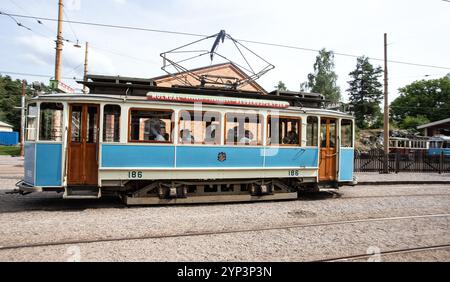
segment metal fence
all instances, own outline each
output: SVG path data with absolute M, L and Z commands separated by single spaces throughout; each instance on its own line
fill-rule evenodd
M 419 150 L 408 152 L 396 152 L 385 155 L 383 150 L 374 150 L 367 152 L 361 152 L 355 151 L 354 162 L 354 166 L 355 172 L 421 172 L 450 173 L 450 156 L 443 153 L 438 155 L 432 155 L 426 150 Z M 385 170 L 385 166 L 387 166 L 387 170 Z

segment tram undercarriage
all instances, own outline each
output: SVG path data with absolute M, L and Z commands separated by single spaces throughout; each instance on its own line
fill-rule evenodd
M 313 178 L 291 179 L 242 179 L 230 180 L 198 181 L 188 180 L 130 181 L 125 184 L 120 190 L 119 194 L 123 200 L 128 205 L 170 204 L 229 202 L 258 201 L 271 200 L 280 200 L 297 199 L 299 191 L 318 191 L 318 186 Z M 103 193 L 113 192 L 117 193 L 117 187 L 113 188 L 103 188 Z

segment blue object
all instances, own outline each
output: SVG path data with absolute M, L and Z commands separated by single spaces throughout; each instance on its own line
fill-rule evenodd
M 173 146 L 167 146 L 123 145 L 102 145 L 102 158 L 101 167 L 122 168 L 152 167 L 174 167 L 174 156 L 175 150 Z
M 102 145 L 102 158 L 101 167 L 106 168 L 196 168 L 206 167 L 211 168 L 244 167 L 258 168 L 269 167 L 290 167 L 294 168 L 309 167 L 318 167 L 318 148 L 287 148 L 241 147 L 201 146 L 158 146 L 124 145 L 107 145 Z
M 40 187 L 60 187 L 62 183 L 62 144 L 57 144 L 25 143 L 24 150 L 25 159 L 24 168 L 25 172 L 24 181 L 29 184 Z
M 62 161 L 62 144 L 37 144 L 36 151 L 36 186 L 49 187 L 58 187 L 62 185 L 61 178 L 62 169 L 61 165 Z
M 34 143 L 25 143 L 24 148 L 24 181 L 30 185 L 34 185 L 35 183 L 35 152 L 36 144 Z
M 341 148 L 340 152 L 339 161 L 339 181 L 352 181 L 353 179 L 354 156 L 354 149 L 352 148 Z
M 19 133 L 17 132 L 0 132 L 0 145 L 10 146 L 14 146 L 18 144 L 19 142 Z

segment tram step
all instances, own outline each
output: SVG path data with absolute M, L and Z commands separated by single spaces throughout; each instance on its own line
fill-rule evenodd
M 65 190 L 63 197 L 65 199 L 97 199 L 101 197 L 101 188 L 97 187 L 91 187 L 82 186 L 78 187 L 66 187 Z

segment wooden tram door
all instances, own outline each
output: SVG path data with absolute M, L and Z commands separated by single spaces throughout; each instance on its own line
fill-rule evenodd
M 336 153 L 337 139 L 336 135 L 337 131 L 337 120 L 330 118 L 321 118 L 320 141 L 320 153 L 319 176 L 319 181 L 331 181 L 336 180 L 336 159 L 337 161 Z
M 99 135 L 99 105 L 87 104 L 70 105 L 70 115 L 68 137 L 68 185 L 98 185 L 98 157 Z

